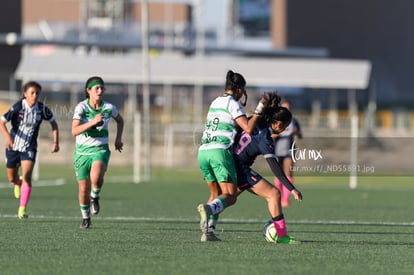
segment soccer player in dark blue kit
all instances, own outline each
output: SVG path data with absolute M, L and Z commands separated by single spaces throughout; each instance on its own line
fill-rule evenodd
M 277 234 L 275 239 L 275 243 L 285 243 L 294 244 L 299 242 L 287 234 L 286 224 L 282 210 L 280 190 L 273 185 L 251 168 L 257 156 L 263 155 L 272 171 L 275 177 L 277 177 L 288 190 L 290 190 L 296 200 L 302 201 L 302 194 L 290 182 L 277 161 L 277 157 L 275 156 L 274 143 L 271 135 L 282 133 L 291 121 L 292 115 L 288 109 L 280 106 L 280 96 L 276 93 L 267 93 L 269 100 L 273 102 L 272 107 L 267 108 L 263 113 L 260 121 L 256 127 L 255 131 L 250 135 L 241 130 L 237 135 L 233 153 L 237 172 L 238 186 L 238 196 L 246 190 L 267 200 L 268 204 L 268 209 L 272 218 Z M 214 230 L 217 219 L 212 219 L 208 229 Z
M 291 183 L 294 183 L 294 180 L 292 170 L 294 163 L 292 156 L 292 151 L 295 147 L 295 142 L 296 138 L 301 139 L 302 137 L 302 133 L 300 125 L 298 121 L 295 117 L 292 117 L 291 123 L 287 127 L 281 134 L 271 135 L 274 139 L 275 147 L 275 153 L 280 164 L 285 174 Z M 281 191 L 281 199 L 282 207 L 287 207 L 291 204 L 289 198 L 291 192 L 283 185 L 277 177 L 274 177 L 274 183 L 277 188 Z M 286 108 L 290 111 L 290 104 L 288 101 L 284 101 L 279 105 Z
M 4 115 L 0 117 L 0 132 L 5 138 L 7 175 L 9 182 L 14 185 L 14 194 L 16 198 L 20 198 L 20 203 L 18 211 L 19 220 L 28 218 L 26 208 L 30 199 L 32 187 L 32 174 L 36 159 L 38 143 L 37 142 L 41 122 L 45 120 L 49 122 L 52 128 L 53 142 L 51 153 L 59 152 L 59 134 L 58 125 L 53 114 L 49 108 L 41 102 L 38 101 L 41 90 L 41 85 L 33 80 L 24 85 L 23 90 L 23 98 L 14 104 Z M 7 128 L 6 123 L 11 121 L 11 127 L 10 132 Z M 22 175 L 20 180 L 18 173 L 19 167 L 21 167 Z

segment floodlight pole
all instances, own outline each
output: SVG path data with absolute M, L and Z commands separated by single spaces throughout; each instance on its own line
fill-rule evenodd
M 149 86 L 150 80 L 149 51 L 148 30 L 148 0 L 143 0 L 141 3 L 141 18 L 142 40 L 142 66 L 143 98 L 143 131 L 144 153 L 144 180 L 148 182 L 151 181 L 151 138 L 150 115 L 150 90 Z
M 357 186 L 357 170 L 358 148 L 358 116 L 356 96 L 356 90 L 348 90 L 349 103 L 350 125 L 350 139 L 351 137 L 350 144 L 350 176 L 349 185 L 351 189 L 355 189 Z
M 140 113 L 135 111 L 133 115 L 134 124 L 134 130 L 133 128 L 134 133 L 133 137 L 134 147 L 134 151 L 133 172 L 133 179 L 134 183 L 140 183 L 141 181 L 141 171 L 140 167 L 141 165 L 141 138 L 142 134 L 141 133 L 142 126 L 141 119 L 141 115 Z
M 204 58 L 205 50 L 205 27 L 203 22 L 204 12 L 204 0 L 194 0 L 193 11 L 193 24 L 195 24 L 195 35 L 196 33 L 195 42 L 195 50 L 196 58 L 200 59 Z M 202 117 L 203 95 L 203 83 L 200 81 L 196 81 L 194 88 L 194 93 L 193 116 L 193 121 L 194 125 L 202 124 Z

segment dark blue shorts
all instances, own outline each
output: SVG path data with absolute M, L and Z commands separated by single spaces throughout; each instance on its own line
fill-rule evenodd
M 258 183 L 263 177 L 252 169 L 248 170 L 250 171 L 240 172 L 237 174 L 238 178 L 237 179 L 238 183 L 237 185 L 240 190 L 245 190 L 249 189 Z
M 22 152 L 6 149 L 6 154 L 5 152 L 6 158 L 6 167 L 9 168 L 15 168 L 20 167 L 21 161 L 25 160 L 29 160 L 35 163 L 37 153 L 36 151 L 32 151 Z

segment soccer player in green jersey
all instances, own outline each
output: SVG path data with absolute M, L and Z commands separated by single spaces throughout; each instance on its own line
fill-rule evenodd
M 209 188 L 210 194 L 206 204 L 199 204 L 197 209 L 200 215 L 200 228 L 202 232 L 201 241 L 215 241 L 219 240 L 216 236 L 208 231 L 208 224 L 210 219 L 218 219 L 218 214 L 222 212 L 225 208 L 235 204 L 237 197 L 237 180 L 235 167 L 232 152 L 232 147 L 236 133 L 236 126 L 238 126 L 249 134 L 254 130 L 256 123 L 265 107 L 266 101 L 263 97 L 257 106 L 252 118 L 248 120 L 243 107 L 246 102 L 240 104 L 240 100 L 243 96 L 247 99 L 246 89 L 245 91 L 246 82 L 243 76 L 230 70 L 226 76 L 225 90 L 224 94 L 216 98 L 211 104 L 208 111 L 207 119 L 201 140 L 201 144 L 198 151 L 198 162 L 204 178 Z
M 76 137 L 76 146 L 74 154 L 74 167 L 79 189 L 78 195 L 81 212 L 83 220 L 80 227 L 86 229 L 90 227 L 91 223 L 90 213 L 97 215 L 100 209 L 99 196 L 101 190 L 104 182 L 104 177 L 109 161 L 111 152 L 108 143 L 108 125 L 111 118 L 115 120 L 117 124 L 117 128 L 115 140 L 115 150 L 121 152 L 123 148 L 122 138 L 124 122 L 122 117 L 114 105 L 102 99 L 104 94 L 104 82 L 102 78 L 97 76 L 93 76 L 87 80 L 85 87 L 85 93 L 86 99 L 77 104 L 73 115 L 72 128 L 72 135 Z

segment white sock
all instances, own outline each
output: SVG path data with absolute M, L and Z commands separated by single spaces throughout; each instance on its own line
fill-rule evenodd
M 217 214 L 223 211 L 224 210 L 224 206 L 221 200 L 217 198 L 212 201 L 212 202 L 208 204 L 210 207 L 212 211 L 212 215 Z

